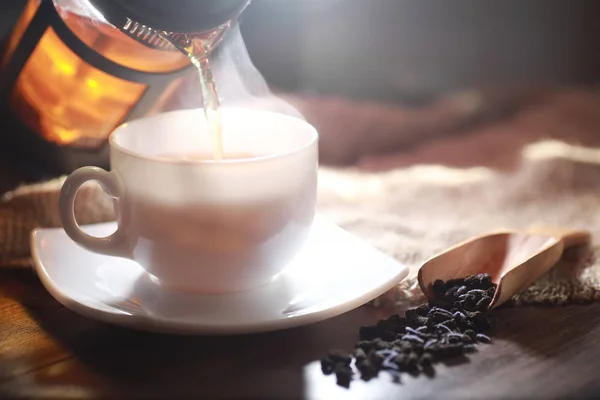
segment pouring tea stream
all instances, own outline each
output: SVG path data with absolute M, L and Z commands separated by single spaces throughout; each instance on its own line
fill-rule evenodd
M 205 1 L 179 0 L 175 2 L 151 1 L 93 0 L 101 9 L 104 15 L 123 32 L 135 40 L 149 47 L 165 50 L 171 48 L 176 49 L 188 57 L 193 66 L 197 69 L 200 83 L 202 101 L 205 117 L 208 124 L 212 143 L 214 161 L 221 161 L 224 157 L 222 124 L 219 98 L 208 56 L 222 41 L 234 22 L 249 4 L 250 0 L 217 0 Z

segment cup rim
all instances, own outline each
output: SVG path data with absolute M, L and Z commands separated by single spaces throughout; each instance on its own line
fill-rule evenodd
M 195 112 L 203 108 L 197 108 L 169 111 L 150 116 L 138 118 L 121 124 L 114 129 L 109 136 L 108 141 L 111 148 L 129 156 L 142 160 L 173 165 L 185 165 L 208 166 L 252 164 L 285 158 L 303 151 L 312 147 L 319 141 L 319 135 L 317 129 L 311 124 L 304 120 L 288 115 L 270 111 L 238 107 L 221 107 L 221 111 L 236 111 L 275 115 L 278 118 L 292 120 L 296 123 L 303 124 L 310 131 L 311 137 L 307 144 L 289 151 L 282 152 L 261 156 L 249 158 L 224 159 L 219 161 L 211 160 L 172 159 L 139 153 L 126 148 L 117 142 L 118 135 L 128 126 L 141 121 L 146 121 L 150 119 L 156 119 L 166 116 L 164 115 Z

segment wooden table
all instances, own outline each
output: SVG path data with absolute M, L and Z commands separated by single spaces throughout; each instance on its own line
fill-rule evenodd
M 332 319 L 308 326 L 273 333 L 238 337 L 180 337 L 139 332 L 115 327 L 83 317 L 61 306 L 44 289 L 32 271 L 0 268 L 0 398 L 84 399 L 179 398 L 323 399 L 436 398 L 444 399 L 463 398 L 493 399 L 498 398 L 594 398 L 600 396 L 600 303 L 542 308 L 529 307 L 497 310 L 493 345 L 484 345 L 462 365 L 438 365 L 434 378 L 402 376 L 400 384 L 384 373 L 370 382 L 355 381 L 349 390 L 336 386 L 334 376 L 323 376 L 318 359 L 332 348 L 352 349 L 360 325 L 373 323 L 395 311 L 364 306 Z M 533 136 L 569 134 L 572 140 L 590 145 L 599 145 L 598 96 L 587 95 L 582 98 L 571 96 L 557 106 L 548 107 L 544 113 L 536 111 L 523 134 L 529 132 Z M 421 151 L 420 160 L 462 167 L 468 166 L 466 156 L 450 160 L 448 152 Z M 570 130 L 557 123 L 553 118 L 577 120 L 578 129 Z M 407 159 L 388 157 L 384 164 L 404 165 Z M 14 179 L 0 183 L 0 192 L 19 182 Z M 504 159 L 492 159 L 498 168 L 508 165 Z M 0 174 L 11 170 L 0 163 Z M 505 147 L 495 154 L 501 156 L 509 152 Z M 468 153 L 479 154 L 466 146 Z
M 438 365 L 434 378 L 402 376 L 401 383 L 394 383 L 386 373 L 367 383 L 356 380 L 349 390 L 336 386 L 334 376 L 323 376 L 318 359 L 332 347 L 352 348 L 359 325 L 372 322 L 394 311 L 365 306 L 335 318 L 313 325 L 273 333 L 235 337 L 182 337 L 146 333 L 123 329 L 85 318 L 59 305 L 43 288 L 32 271 L 5 271 L 0 276 L 0 398 L 104 398 L 108 399 L 153 398 L 177 399 L 182 398 L 323 399 L 436 398 L 570 398 L 593 397 L 600 394 L 600 381 L 596 378 L 600 365 L 600 303 L 553 308 L 519 308 L 498 310 L 493 345 L 480 345 L 480 351 L 470 356 L 469 362 L 459 365 Z

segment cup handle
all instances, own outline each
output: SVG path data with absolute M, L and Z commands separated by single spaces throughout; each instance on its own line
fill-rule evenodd
M 109 172 L 97 167 L 81 167 L 70 174 L 66 179 L 60 191 L 59 204 L 60 217 L 65 231 L 70 238 L 83 247 L 93 252 L 113 256 L 128 257 L 128 252 L 127 244 L 121 222 L 119 218 L 117 229 L 114 233 L 106 237 L 95 237 L 86 233 L 81 229 L 76 220 L 74 210 L 74 206 L 76 195 L 81 186 L 88 181 L 97 181 L 108 195 L 116 199 L 115 210 L 119 217 L 119 214 L 118 204 L 124 194 L 124 187 L 118 175 L 114 171 Z

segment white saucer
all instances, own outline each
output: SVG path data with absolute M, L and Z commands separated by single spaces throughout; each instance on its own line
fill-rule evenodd
M 197 295 L 170 291 L 162 288 L 135 262 L 120 258 L 100 255 L 87 251 L 68 238 L 62 228 L 33 230 L 31 237 L 31 248 L 36 271 L 46 289 L 63 305 L 80 314 L 110 323 L 136 329 L 181 334 L 237 334 L 261 332 L 289 328 L 319 321 L 336 316 L 355 308 L 386 292 L 408 275 L 408 268 L 342 229 L 317 217 L 306 246 L 286 270 L 270 283 L 254 290 L 224 295 Z M 82 227 L 85 231 L 95 236 L 105 236 L 115 230 L 115 223 L 105 223 Z

